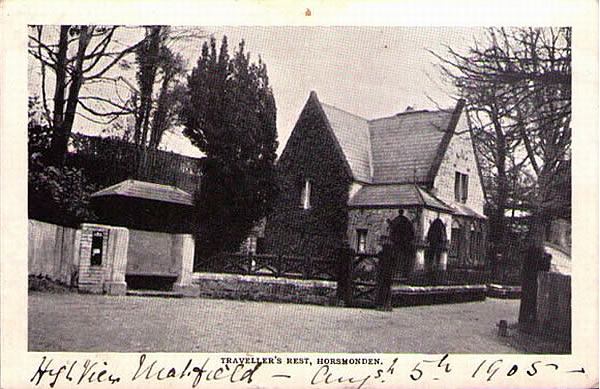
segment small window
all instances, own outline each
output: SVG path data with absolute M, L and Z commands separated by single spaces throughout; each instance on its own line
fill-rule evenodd
M 468 175 L 459 172 L 455 172 L 455 200 L 466 204 L 468 197 Z
M 311 183 L 309 180 L 305 180 L 301 193 L 301 204 L 304 210 L 305 209 L 310 209 L 311 207 L 310 196 L 311 198 Z
M 468 175 L 464 174 L 462 176 L 463 180 L 462 181 L 462 196 L 461 201 L 465 204 L 468 198 Z
M 102 260 L 103 252 L 102 254 L 104 234 L 100 231 L 94 231 L 92 235 L 92 242 L 91 251 L 90 266 L 102 266 Z
M 368 231 L 364 229 L 360 229 L 358 230 L 357 231 L 357 252 L 361 254 L 363 254 L 367 252 L 367 235 Z

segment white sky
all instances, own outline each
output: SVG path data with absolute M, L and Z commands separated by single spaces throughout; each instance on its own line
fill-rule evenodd
M 426 49 L 444 54 L 446 45 L 463 52 L 481 33 L 481 29 L 470 28 L 414 27 L 298 27 L 209 26 L 201 28 L 208 34 L 213 34 L 219 43 L 223 35 L 227 35 L 231 54 L 242 38 L 246 41 L 246 51 L 250 52 L 254 61 L 260 55 L 267 66 L 269 78 L 277 104 L 277 125 L 279 137 L 279 154 L 282 150 L 311 90 L 316 91 L 320 100 L 368 119 L 390 115 L 403 111 L 409 105 L 417 109 L 436 109 L 435 105 L 428 96 L 444 108 L 454 104 L 434 65 L 438 61 Z M 164 140 L 166 148 L 184 154 L 195 156 L 202 155 L 184 137 L 168 134 Z M 181 48 L 182 54 L 189 62 L 187 67 L 193 67 L 199 55 L 202 40 Z M 100 127 L 78 116 L 73 130 L 94 134 L 100 132 Z M 31 93 L 37 89 L 34 81 Z

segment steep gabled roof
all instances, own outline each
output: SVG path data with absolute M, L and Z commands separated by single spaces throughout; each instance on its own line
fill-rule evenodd
M 362 182 L 370 182 L 371 178 L 371 171 L 369 129 L 367 120 L 332 106 L 321 102 L 321 106 L 329 122 L 335 136 L 339 144 L 345 155 L 355 180 Z
M 452 112 L 438 111 L 414 111 L 400 114 L 391 117 L 373 120 L 369 122 L 371 138 L 373 161 L 373 183 L 405 183 L 410 182 L 423 183 L 431 180 L 430 174 L 438 153 L 445 153 L 445 149 L 439 150 L 445 138 L 449 138 L 453 132 L 447 131 L 452 117 Z
M 96 198 L 112 196 L 128 197 L 172 203 L 184 205 L 193 205 L 193 200 L 192 195 L 176 187 L 129 179 L 96 192 L 91 195 L 92 198 Z
M 315 103 L 320 109 L 334 138 L 336 145 L 343 155 L 354 180 L 368 184 L 398 184 L 413 183 L 424 184 L 433 182 L 440 164 L 450 142 L 462 110 L 464 103 L 460 100 L 454 110 L 423 111 L 410 111 L 383 118 L 368 120 L 325 103 L 320 102 L 315 92 L 311 92 L 309 102 Z

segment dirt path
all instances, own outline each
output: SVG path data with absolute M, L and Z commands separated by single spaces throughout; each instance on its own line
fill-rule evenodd
M 29 350 L 42 351 L 216 352 L 348 352 L 377 353 L 381 352 L 408 353 L 514 353 L 521 352 L 497 336 L 496 324 L 501 318 L 513 323 L 518 318 L 519 301 L 488 299 L 483 302 L 414 307 L 395 308 L 393 312 L 381 312 L 373 310 L 288 304 L 204 299 L 174 299 L 125 296 L 116 297 L 70 294 L 50 294 L 32 293 L 29 298 Z

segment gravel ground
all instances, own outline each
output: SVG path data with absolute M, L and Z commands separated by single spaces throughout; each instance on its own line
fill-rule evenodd
M 496 324 L 501 318 L 514 323 L 518 318 L 519 301 L 491 299 L 481 302 L 396 308 L 391 312 L 380 312 L 375 310 L 291 304 L 190 298 L 186 299 L 125 296 L 118 297 L 74 294 L 53 294 L 29 292 L 29 351 L 157 352 L 317 352 L 406 353 L 519 353 L 523 350 L 510 345 L 509 338 L 498 338 Z

